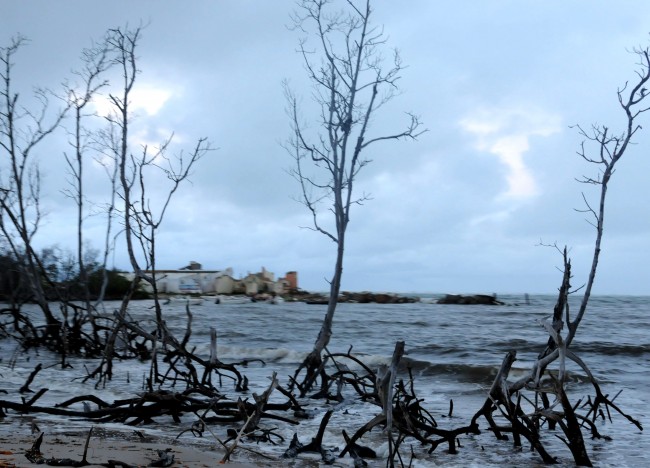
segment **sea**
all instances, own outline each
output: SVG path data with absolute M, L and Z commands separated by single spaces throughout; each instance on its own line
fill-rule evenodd
M 549 338 L 540 321 L 552 317 L 555 295 L 500 295 L 503 306 L 436 304 L 436 294 L 408 294 L 422 298 L 420 302 L 400 304 L 342 303 L 337 306 L 331 342 L 327 349 L 332 353 L 351 352 L 373 369 L 390 362 L 396 341 L 405 341 L 404 363 L 412 370 L 414 391 L 443 430 L 466 426 L 487 398 L 488 391 L 507 351 L 517 350 L 517 358 L 510 375 L 511 381 L 525 374 Z M 594 439 L 584 430 L 588 453 L 595 467 L 650 467 L 650 436 L 647 429 L 650 418 L 650 296 L 593 296 L 571 348 L 587 364 L 603 390 L 624 412 L 640 422 L 647 430 L 640 430 L 622 415 L 611 410 L 611 419 L 597 420 L 598 431 L 608 439 Z M 249 378 L 249 392 L 237 393 L 228 379 L 224 380 L 223 394 L 234 400 L 265 391 L 274 372 L 283 386 L 313 346 L 327 306 L 300 302 L 227 304 L 207 299 L 200 305 L 192 305 L 192 343 L 198 355 L 209 356 L 211 328 L 216 330 L 218 358 L 225 363 L 248 361 L 238 369 Z M 148 366 L 134 359 L 116 362 L 114 379 L 101 388 L 81 380 L 94 365 L 87 360 L 71 359 L 72 368 L 60 369 L 56 357 L 43 350 L 22 350 L 13 339 L 0 338 L 0 392 L 0 399 L 20 401 L 18 390 L 38 362 L 45 366 L 30 385 L 31 389 L 49 388 L 38 404 L 54 404 L 79 395 L 95 394 L 108 402 L 140 394 Z M 294 434 L 305 444 L 311 441 L 326 410 L 334 411 L 323 440 L 326 447 L 335 452 L 344 446 L 342 430 L 352 434 L 377 414 L 379 407 L 360 401 L 349 388 L 342 402 L 302 399 L 313 417 L 295 425 L 263 419 L 261 424 L 283 437 L 274 445 L 244 440 L 233 458 L 267 463 L 255 451 L 273 460 L 274 466 L 323 467 L 318 454 L 302 454 L 292 461 L 281 458 Z M 443 444 L 431 454 L 415 440 L 406 440 L 402 446 L 404 466 L 514 467 L 545 466 L 540 457 L 526 443 L 519 449 L 510 441 L 499 441 L 488 431 L 485 419 L 480 420 L 481 435 L 460 435 L 458 453 L 451 455 Z M 141 433 L 208 450 L 219 446 L 217 439 L 226 440 L 226 426 L 213 425 L 200 438 L 187 431 L 197 419 L 191 414 L 177 424 L 167 417 L 137 428 Z M 12 412 L 0 420 L 0 431 L 27 430 L 35 418 L 41 430 L 54 433 L 76 427 L 81 430 L 97 423 L 42 415 L 18 415 Z M 576 466 L 560 432 L 542 429 L 542 442 L 562 467 Z M 569 363 L 568 397 L 574 403 L 595 394 L 583 369 Z M 388 452 L 387 434 L 377 427 L 358 442 L 375 450 L 379 458 L 366 460 L 371 467 L 385 466 Z M 179 301 L 163 305 L 163 315 L 170 329 L 181 339 L 187 327 L 186 305 Z M 129 313 L 144 326 L 153 326 L 153 301 L 133 301 Z M 355 466 L 350 456 L 337 459 L 334 466 Z M 571 313 L 577 313 L 580 297 L 571 297 Z M 285 402 L 286 397 L 275 391 L 270 401 Z M 107 314 L 117 308 L 118 302 L 105 304 Z M 124 426 L 109 423 L 107 430 L 125 430 Z M 408 379 L 406 370 L 399 378 Z

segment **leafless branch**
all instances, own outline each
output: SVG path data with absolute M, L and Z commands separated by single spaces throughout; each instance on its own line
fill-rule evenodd
M 328 309 L 313 351 L 301 368 L 307 368 L 307 375 L 302 391 L 309 390 L 314 380 L 314 373 L 320 365 L 320 354 L 329 341 L 331 334 L 331 326 L 341 283 L 346 230 L 350 219 L 350 206 L 361 205 L 371 197 L 367 193 L 358 197 L 354 195 L 355 182 L 361 171 L 370 161 L 363 152 L 369 145 L 387 140 L 416 139 L 423 131 L 419 119 L 413 114 L 408 114 L 410 122 L 404 130 L 382 135 L 370 136 L 372 119 L 380 108 L 395 96 L 403 67 L 398 51 L 393 51 L 391 64 L 383 58 L 381 53 L 386 44 L 383 28 L 371 25 L 371 0 L 347 1 L 346 8 L 337 12 L 327 0 L 302 0 L 293 18 L 293 28 L 308 35 L 299 41 L 298 50 L 312 86 L 313 101 L 319 108 L 316 129 L 310 129 L 301 121 L 297 97 L 285 82 L 287 111 L 291 124 L 292 135 L 285 147 L 294 160 L 294 168 L 290 173 L 298 182 L 301 192 L 301 203 L 305 205 L 311 215 L 314 230 L 320 232 L 337 244 L 337 250 L 334 274 L 330 282 L 330 293 Z M 320 206 L 324 202 L 329 202 L 328 212 L 334 222 L 331 230 L 322 228 Z

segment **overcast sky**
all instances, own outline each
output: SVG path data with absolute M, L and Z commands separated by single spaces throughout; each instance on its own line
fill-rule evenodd
M 372 148 L 371 163 L 359 176 L 357 190 L 373 196 L 365 205 L 353 207 L 349 228 L 342 289 L 405 292 L 516 293 L 555 293 L 561 280 L 559 253 L 539 243 L 570 246 L 576 287 L 586 282 L 595 231 L 575 208 L 583 208 L 581 192 L 595 203 L 596 191 L 575 181 L 580 175 L 597 175 L 576 153 L 582 140 L 573 125 L 605 124 L 618 133 L 624 123 L 615 90 L 633 78 L 637 60 L 630 49 L 649 45 L 650 3 L 643 1 L 448 1 L 412 0 L 404 2 L 374 1 L 374 22 L 385 27 L 389 46 L 399 49 L 406 68 L 402 73 L 401 92 L 375 119 L 377 128 L 402 129 L 407 111 L 418 114 L 428 131 L 415 142 L 389 142 Z M 215 148 L 198 163 L 190 181 L 176 195 L 158 239 L 158 267 L 177 268 L 197 260 L 207 269 L 233 268 L 237 275 L 259 271 L 262 265 L 279 276 L 290 270 L 298 271 L 301 288 L 326 291 L 333 269 L 336 245 L 321 235 L 301 227 L 310 225 L 309 213 L 295 200 L 300 186 L 287 174 L 293 160 L 280 145 L 291 136 L 282 86 L 283 79 L 307 102 L 311 95 L 297 47 L 301 34 L 287 28 L 295 4 L 292 0 L 174 1 L 143 1 L 33 0 L 0 2 L 0 45 L 5 46 L 18 32 L 31 40 L 15 57 L 16 86 L 27 106 L 33 85 L 56 89 L 80 64 L 80 52 L 110 28 L 147 24 L 138 51 L 140 73 L 133 100 L 136 111 L 132 144 L 154 143 L 174 132 L 178 148 L 190 149 L 199 137 L 207 137 Z M 610 186 L 606 229 L 595 294 L 649 294 L 650 274 L 650 136 L 642 130 L 621 162 Z M 66 136 L 61 131 L 37 151 L 45 176 L 43 191 L 48 214 L 37 243 L 74 248 L 74 209 L 64 196 Z M 102 167 L 88 166 L 89 197 L 105 197 Z M 98 249 L 102 244 L 102 221 L 97 215 L 87 221 L 90 242 Z M 117 268 L 130 269 L 125 254 L 118 250 L 111 261 Z M 650 114 L 639 123 L 650 128 Z

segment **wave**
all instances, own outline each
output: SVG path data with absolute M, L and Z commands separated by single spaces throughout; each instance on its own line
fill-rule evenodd
M 470 357 L 474 355 L 478 357 L 484 353 L 486 349 L 493 353 L 504 353 L 511 350 L 516 350 L 521 353 L 528 353 L 537 354 L 545 348 L 546 343 L 538 340 L 533 341 L 518 338 L 500 341 L 475 340 L 472 346 L 465 342 L 450 342 L 442 344 L 434 343 L 409 348 L 409 352 L 432 357 L 453 355 L 460 357 Z M 640 357 L 650 352 L 650 343 L 626 343 L 595 341 L 572 344 L 571 349 L 579 355 L 583 353 L 590 353 L 603 356 L 621 356 Z
M 578 353 L 592 353 L 610 356 L 632 356 L 637 357 L 650 352 L 650 343 L 636 344 L 623 344 L 612 342 L 591 342 L 587 343 L 582 343 L 572 346 L 573 350 Z
M 451 363 L 429 363 L 425 361 L 411 361 L 404 365 L 410 366 L 417 376 L 428 377 L 438 376 L 441 377 L 452 377 L 455 381 L 462 382 L 479 384 L 487 386 L 491 385 L 498 372 L 500 366 Z M 525 377 L 530 373 L 530 367 L 512 367 L 508 376 L 508 380 L 512 382 Z M 589 383 L 589 378 L 584 373 L 568 371 L 566 373 L 567 381 L 574 383 Z M 609 383 L 610 381 L 606 379 L 599 379 L 599 383 Z M 556 375 L 557 371 L 551 370 L 552 374 Z
M 448 377 L 452 376 L 456 379 L 460 381 L 480 383 L 491 383 L 498 372 L 498 366 L 465 364 L 455 363 L 432 363 L 425 361 L 410 359 L 406 359 L 403 363 L 404 367 L 410 367 L 416 375 L 429 377 L 434 376 L 444 376 Z
M 435 377 L 488 386 L 492 383 L 501 365 L 500 359 L 489 363 L 471 362 L 472 356 L 459 354 L 450 362 L 433 362 L 424 358 L 405 355 L 400 364 L 400 372 L 406 374 L 409 368 L 415 377 Z M 243 362 L 247 361 L 253 366 L 258 367 L 255 363 L 274 364 L 287 368 L 292 368 L 300 364 L 309 353 L 305 351 L 297 351 L 286 347 L 272 348 L 229 346 L 223 346 L 219 345 L 217 350 L 217 354 L 220 360 L 227 362 Z M 391 356 L 359 353 L 353 353 L 354 357 L 373 370 L 390 364 Z M 525 359 L 520 367 L 514 366 L 511 370 L 508 377 L 512 382 L 527 375 L 530 369 L 529 362 Z M 577 383 L 588 382 L 588 378 L 579 371 L 571 371 L 567 373 L 569 381 Z M 337 355 L 336 360 L 354 370 L 361 368 L 358 363 L 341 355 Z M 201 346 L 196 351 L 198 355 L 209 356 L 209 347 Z M 599 381 L 603 383 L 607 380 L 600 377 Z M 459 362 L 457 358 L 463 358 L 464 362 Z
M 544 343 L 539 341 L 531 341 L 524 339 L 513 339 L 493 342 L 482 338 L 475 340 L 472 344 L 466 341 L 462 341 L 441 343 L 431 343 L 420 346 L 416 346 L 409 348 L 409 352 L 414 352 L 420 354 L 430 354 L 433 356 L 439 355 L 456 354 L 464 355 L 483 354 L 487 348 L 492 352 L 506 352 L 512 350 L 517 350 L 540 351 L 544 348 Z
M 217 355 L 220 360 L 236 362 L 258 360 L 268 363 L 295 364 L 302 362 L 308 353 L 304 352 L 300 352 L 286 348 L 262 348 L 234 346 L 225 346 L 217 345 Z M 209 355 L 209 346 L 199 346 L 196 350 L 196 354 L 206 357 Z

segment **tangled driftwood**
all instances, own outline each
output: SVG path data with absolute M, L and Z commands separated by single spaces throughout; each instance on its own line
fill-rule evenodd
M 416 392 L 416 382 L 409 368 L 401 363 L 407 343 L 397 341 L 390 365 L 374 370 L 353 353 L 351 348 L 345 353 L 326 353 L 318 370 L 320 388 L 309 397 L 339 404 L 351 395 L 377 408 L 376 416 L 361 424 L 352 423 L 341 431 L 342 448 L 323 446 L 323 436 L 332 414 L 331 410 L 324 413 L 317 432 L 308 443 L 302 443 L 296 432 L 283 454 L 291 459 L 305 452 L 319 453 L 324 463 L 333 463 L 337 457 L 351 456 L 356 466 L 365 466 L 365 459 L 376 457 L 376 453 L 361 442 L 371 431 L 379 429 L 385 433 L 389 448 L 388 461 L 390 465 L 408 465 L 413 456 L 412 449 L 404 450 L 404 441 L 415 441 L 431 453 L 443 445 L 451 455 L 460 451 L 460 436 L 481 433 L 480 421 L 484 419 L 497 441 L 511 440 L 515 447 L 523 447 L 524 439 L 545 463 L 555 463 L 556 459 L 543 442 L 542 431 L 559 427 L 576 463 L 582 466 L 591 466 L 583 435 L 584 428 L 594 438 L 605 438 L 595 424 L 596 418 L 611 419 L 613 411 L 620 414 L 641 430 L 642 426 L 637 420 L 623 412 L 603 391 L 587 365 L 568 346 L 561 333 L 565 323 L 569 323 L 568 304 L 570 265 L 567 261 L 564 278 L 552 318 L 539 323 L 549 336 L 545 347 L 524 377 L 514 381 L 507 380 L 517 354 L 514 349 L 506 354 L 484 402 L 468 423 L 453 427 L 441 427 Z M 134 426 L 170 419 L 179 423 L 184 415 L 196 419 L 192 427 L 179 433 L 189 432 L 200 438 L 209 426 L 225 425 L 227 438 L 219 439 L 225 450 L 223 461 L 229 460 L 234 451 L 246 447 L 240 442 L 245 439 L 259 443 L 284 444 L 285 440 L 269 422 L 277 422 L 298 427 L 301 419 L 313 417 L 319 413 L 306 409 L 300 384 L 289 377 L 290 388 L 283 387 L 274 373 L 268 387 L 262 394 L 242 399 L 241 393 L 247 391 L 248 381 L 236 364 L 223 362 L 217 358 L 217 333 L 212 329 L 209 358 L 202 358 L 188 347 L 191 335 L 192 313 L 187 305 L 187 327 L 184 335 L 179 341 L 163 326 L 150 333 L 136 322 L 123 317 L 115 320 L 113 325 L 126 341 L 119 357 L 149 360 L 150 365 L 142 393 L 132 398 L 108 402 L 92 394 L 76 396 L 54 405 L 37 405 L 47 388 L 32 392 L 35 378 L 43 366 L 38 363 L 19 391 L 24 394 L 33 393 L 30 399 L 22 398 L 20 402 L 7 398 L 0 401 L 0 417 L 12 412 L 23 414 L 40 413 L 87 420 L 94 423 L 117 422 Z M 566 388 L 566 360 L 574 361 L 586 374 L 594 394 L 572 402 Z M 271 395 L 276 391 L 284 397 L 284 403 L 270 402 Z M 30 456 L 38 458 L 40 444 L 37 439 Z M 223 388 L 228 387 L 241 396 L 234 398 Z M 453 411 L 453 401 L 450 401 L 449 417 Z M 74 409 L 80 403 L 84 409 Z

